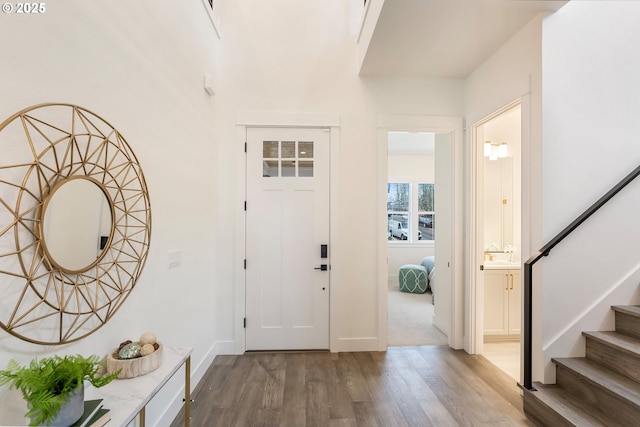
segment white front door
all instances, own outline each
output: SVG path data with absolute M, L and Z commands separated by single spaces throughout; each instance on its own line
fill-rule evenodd
M 259 350 L 329 349 L 329 271 L 330 267 L 329 224 L 329 164 L 330 132 L 322 129 L 248 128 L 247 133 L 246 291 L 246 350 Z M 322 253 L 322 245 L 326 245 L 326 254 Z

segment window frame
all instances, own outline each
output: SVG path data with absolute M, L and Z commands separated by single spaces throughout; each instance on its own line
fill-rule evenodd
M 396 246 L 407 247 L 413 245 L 423 247 L 433 246 L 436 239 L 422 239 L 418 240 L 419 220 L 419 205 L 418 201 L 419 193 L 419 186 L 422 184 L 429 184 L 434 186 L 434 195 L 435 193 L 435 183 L 431 182 L 404 180 L 389 180 L 387 183 L 387 225 L 388 243 L 391 247 Z M 404 215 L 405 211 L 389 210 L 389 189 L 391 184 L 409 184 L 409 203 L 407 215 L 408 215 L 408 229 L 409 235 L 407 240 L 395 239 L 390 239 L 389 224 L 392 215 Z M 431 214 L 435 217 L 435 210 L 433 211 L 424 211 Z M 435 218 L 434 223 L 435 226 Z

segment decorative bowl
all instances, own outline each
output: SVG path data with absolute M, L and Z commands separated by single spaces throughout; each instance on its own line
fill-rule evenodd
M 144 375 L 156 369 L 161 365 L 163 356 L 163 348 L 162 344 L 158 342 L 158 348 L 152 353 L 145 356 L 129 359 L 117 359 L 118 348 L 108 354 L 106 359 L 107 365 L 107 373 L 110 374 L 120 369 L 121 371 L 116 378 L 121 379 L 133 378 Z

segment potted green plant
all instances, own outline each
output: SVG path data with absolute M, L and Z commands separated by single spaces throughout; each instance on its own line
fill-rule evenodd
M 85 357 L 78 355 L 56 356 L 32 360 L 29 365 L 23 366 L 14 360 L 10 360 L 7 369 L 0 372 L 0 385 L 9 383 L 11 388 L 20 390 L 29 408 L 25 416 L 31 419 L 31 425 L 50 424 L 56 417 L 65 403 L 73 396 L 81 393 L 80 402 L 84 401 L 84 380 L 88 381 L 95 387 L 102 387 L 116 378 L 119 372 L 115 372 L 110 375 L 104 375 L 104 362 L 96 355 Z M 83 415 L 82 409 L 75 420 L 71 420 L 71 424 Z

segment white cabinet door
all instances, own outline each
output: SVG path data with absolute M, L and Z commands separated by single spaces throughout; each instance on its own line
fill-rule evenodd
M 520 270 L 484 270 L 484 335 L 520 335 L 521 325 L 521 295 Z
M 485 335 L 502 335 L 507 334 L 508 324 L 508 319 L 507 315 L 508 311 L 507 274 L 507 270 L 484 270 L 484 331 Z

